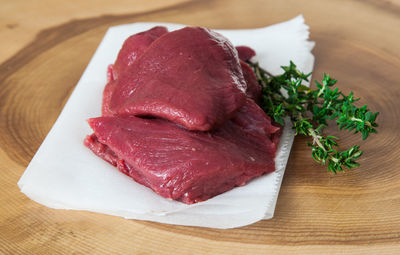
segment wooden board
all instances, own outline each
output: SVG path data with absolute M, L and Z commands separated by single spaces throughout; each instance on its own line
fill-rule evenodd
M 264 1 L 177 1 L 166 3 L 154 1 L 137 1 L 136 5 L 130 1 L 108 4 L 104 1 L 89 1 L 94 7 L 83 1 L 54 4 L 46 9 L 50 1 L 42 0 L 43 6 L 25 1 L 9 1 L 3 8 L 2 44 L 0 72 L 0 192 L 0 254 L 7 254 L 205 254 L 400 254 L 400 141 L 398 127 L 400 123 L 400 107 L 397 101 L 400 96 L 399 72 L 400 68 L 400 1 L 394 1 Z M 213 28 L 254 28 L 289 19 L 302 12 L 311 28 L 311 39 L 316 41 L 314 78 L 320 78 L 322 72 L 328 72 L 339 81 L 338 85 L 346 92 L 352 90 L 372 109 L 381 112 L 378 120 L 380 124 L 379 133 L 362 143 L 358 136 L 341 133 L 343 147 L 359 142 L 365 152 L 359 169 L 334 176 L 312 161 L 305 138 L 296 138 L 280 193 L 274 219 L 260 222 L 239 229 L 223 230 L 178 226 L 131 220 L 85 212 L 49 209 L 30 200 L 20 193 L 16 183 L 59 114 L 108 27 L 113 25 L 143 21 L 163 21 L 205 26 Z M 338 134 L 332 127 L 331 133 Z

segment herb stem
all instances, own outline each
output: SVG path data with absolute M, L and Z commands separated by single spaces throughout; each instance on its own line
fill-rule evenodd
M 308 143 L 312 150 L 311 153 L 315 161 L 321 164 L 326 165 L 329 171 L 334 173 L 359 166 L 356 161 L 362 154 L 360 146 L 356 145 L 351 147 L 347 150 L 341 151 L 337 150 L 338 145 L 337 142 L 338 138 L 333 136 L 323 136 L 322 131 L 328 125 L 326 121 L 335 119 L 340 130 L 343 129 L 362 134 L 362 139 L 366 139 L 370 133 L 377 133 L 375 128 L 379 125 L 374 121 L 379 113 L 369 111 L 366 105 L 359 108 L 353 104 L 360 99 L 355 99 L 352 92 L 347 96 L 342 93 L 338 88 L 332 89 L 330 88 L 338 82 L 325 73 L 321 83 L 315 80 L 316 89 L 312 89 L 302 84 L 303 82 L 308 81 L 310 74 L 305 74 L 299 71 L 292 61 L 289 66 L 281 66 L 285 73 L 275 76 L 263 69 L 257 63 L 247 62 L 253 69 L 259 83 L 262 88 L 261 102 L 260 107 L 279 124 L 284 125 L 284 117 L 290 117 L 297 135 L 302 134 L 312 138 L 312 143 Z M 281 92 L 285 90 L 286 93 Z
M 314 129 L 310 127 L 309 129 L 308 127 L 308 131 L 309 135 L 313 138 L 313 143 L 315 143 L 322 149 L 326 152 L 326 149 L 325 148 L 320 141 L 321 137 L 322 136 L 317 135 L 317 134 Z
M 350 120 L 352 121 L 356 121 L 361 123 L 365 122 L 363 123 L 369 127 L 372 127 L 371 123 L 368 121 L 363 121 L 363 120 L 359 118 L 351 117 Z

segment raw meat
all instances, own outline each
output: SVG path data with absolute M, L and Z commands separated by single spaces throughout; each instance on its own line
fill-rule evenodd
M 110 110 L 109 107 L 109 103 L 111 99 L 112 93 L 114 89 L 114 87 L 116 83 L 115 76 L 114 78 L 113 66 L 111 63 L 108 67 L 107 72 L 107 83 L 105 87 L 103 92 L 102 107 L 101 106 L 102 112 L 102 116 L 113 116 L 113 114 Z
M 131 36 L 127 39 L 125 41 L 122 47 L 114 64 L 108 66 L 107 74 L 108 82 L 104 90 L 103 95 L 102 112 L 103 116 L 112 116 L 113 114 L 109 109 L 109 104 L 114 88 L 116 84 L 115 80 L 124 72 L 128 70 L 134 61 L 141 56 L 150 45 L 158 38 L 162 35 L 168 32 L 167 28 L 161 26 L 157 26 L 153 28 Z
M 246 63 L 240 59 L 240 63 L 242 70 L 243 75 L 247 85 L 247 90 L 246 92 L 247 96 L 254 100 L 257 103 L 261 102 L 260 101 L 261 91 L 261 86 L 260 86 L 254 73 L 250 66 Z
M 251 48 L 247 46 L 237 46 L 236 48 L 238 52 L 239 58 L 244 61 L 248 61 L 253 57 L 256 55 L 255 51 Z
M 232 117 L 245 102 L 246 83 L 240 65 L 237 52 L 228 40 L 219 34 L 204 28 L 196 27 L 187 27 L 163 35 L 153 42 L 129 67 L 129 71 L 119 76 L 108 85 L 104 97 L 103 111 L 108 115 L 121 115 L 154 116 L 164 118 L 181 125 L 190 130 L 208 131 L 217 128 Z
M 136 181 L 150 188 L 163 197 L 180 201 L 189 204 L 199 202 L 229 190 L 237 186 L 242 186 L 250 180 L 263 174 L 274 171 L 274 160 L 277 143 L 276 134 L 280 132 L 280 127 L 272 125 L 270 119 L 251 99 L 247 99 L 246 103 L 236 114 L 232 120 L 226 122 L 219 129 L 208 132 L 190 131 L 163 119 L 145 119 L 132 116 L 102 117 L 90 119 L 89 123 L 95 134 L 86 138 L 85 143 L 94 153 L 116 166 L 124 173 L 130 176 Z
M 281 132 L 281 126 L 273 122 L 255 102 L 260 102 L 261 88 L 251 67 L 245 62 L 256 54 L 251 48 L 244 46 L 237 47 L 240 59 L 236 50 L 225 37 L 204 28 L 195 28 L 189 27 L 169 33 L 165 27 L 157 27 L 129 37 L 125 42 L 114 65 L 110 65 L 107 71 L 108 82 L 103 93 L 102 117 L 90 119 L 89 123 L 95 133 L 87 136 L 84 142 L 95 154 L 116 167 L 137 182 L 146 186 L 165 198 L 177 200 L 189 204 L 203 201 L 236 187 L 243 185 L 253 178 L 275 170 L 274 159 Z
M 258 84 L 257 79 L 253 71 L 249 65 L 246 62 L 256 55 L 255 51 L 251 48 L 247 46 L 237 46 L 236 49 L 237 49 L 243 74 L 245 80 L 247 85 L 247 89 L 246 94 L 251 98 L 257 103 L 259 103 L 260 99 L 261 91 L 261 86 Z
M 126 39 L 123 45 L 113 66 L 113 73 L 114 79 L 117 79 L 119 75 L 127 69 L 129 69 L 136 59 L 140 57 L 151 44 L 158 38 L 164 34 L 168 33 L 167 28 L 162 26 L 156 26 L 156 27 L 140 33 L 133 35 Z

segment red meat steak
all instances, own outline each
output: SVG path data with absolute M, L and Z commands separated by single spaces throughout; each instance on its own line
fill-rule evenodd
M 178 200 L 189 204 L 202 201 L 241 185 L 258 176 L 275 170 L 274 161 L 277 140 L 275 136 L 281 128 L 272 125 L 270 119 L 252 100 L 248 99 L 246 105 L 242 107 L 232 120 L 228 121 L 218 129 L 210 132 L 188 131 L 168 121 L 160 119 L 145 119 L 131 116 L 102 117 L 90 119 L 89 123 L 94 131 L 94 135 L 86 137 L 85 143 L 94 153 L 116 166 L 123 172 L 131 177 L 136 181 L 147 186 L 163 197 Z
M 112 91 L 109 106 L 110 113 L 117 115 L 153 116 L 164 118 L 184 126 L 190 130 L 198 130 L 207 131 L 218 127 L 231 118 L 245 102 L 246 85 L 242 72 L 236 50 L 228 40 L 219 34 L 204 28 L 196 27 L 188 27 L 162 35 L 156 40 L 144 51 L 143 55 L 138 58 L 130 65 L 129 70 L 115 80 L 115 84 L 110 87 Z
M 142 55 L 149 46 L 158 38 L 162 35 L 168 32 L 167 28 L 160 26 L 156 26 L 151 29 L 133 35 L 126 39 L 122 47 L 114 64 L 109 66 L 107 72 L 108 82 L 104 90 L 103 95 L 102 112 L 103 116 L 109 116 L 113 114 L 109 109 L 109 102 L 111 98 L 114 87 L 116 83 L 115 80 L 124 72 L 128 71 L 133 62 Z
M 236 49 L 237 49 L 243 74 L 244 77 L 247 85 L 247 89 L 246 94 L 256 102 L 259 103 L 261 94 L 261 86 L 258 84 L 257 79 L 253 71 L 249 65 L 246 62 L 256 55 L 255 51 L 251 48 L 247 46 L 237 46 Z
M 261 102 L 260 101 L 261 91 L 261 87 L 258 82 L 256 77 L 252 69 L 248 64 L 241 60 L 240 59 L 240 64 L 242 69 L 243 75 L 247 85 L 247 90 L 246 92 L 247 96 L 254 100 L 257 103 Z
M 256 55 L 256 52 L 251 48 L 247 46 L 237 46 L 236 48 L 238 52 L 239 58 L 244 61 L 248 61 L 249 60 Z
M 133 35 L 127 38 L 124 43 L 120 51 L 113 67 L 113 74 L 115 79 L 117 79 L 119 75 L 130 67 L 136 59 L 140 57 L 151 44 L 158 38 L 164 34 L 168 33 L 167 28 L 162 26 L 156 26 L 151 29 Z

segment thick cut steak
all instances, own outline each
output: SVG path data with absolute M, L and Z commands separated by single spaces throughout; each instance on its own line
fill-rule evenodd
M 95 133 L 85 139 L 85 143 L 94 153 L 116 166 L 124 173 L 130 176 L 136 181 L 150 188 L 163 197 L 178 200 L 188 204 L 199 202 L 232 189 L 236 186 L 242 186 L 250 180 L 263 174 L 274 171 L 274 159 L 278 140 L 276 136 L 281 128 L 271 124 L 270 119 L 250 98 L 246 103 L 236 114 L 233 118 L 222 125 L 219 129 L 208 132 L 192 131 L 187 130 L 163 119 L 147 119 L 129 116 L 102 117 L 90 119 L 89 123 Z
M 200 202 L 244 184 L 256 177 L 275 170 L 274 159 L 282 128 L 272 121 L 255 102 L 260 102 L 261 88 L 251 67 L 246 62 L 256 54 L 251 48 L 244 46 L 234 48 L 226 38 L 208 29 L 196 27 L 188 27 L 169 33 L 165 27 L 155 27 L 149 30 L 131 36 L 124 43 L 114 64 L 107 69 L 108 82 L 103 93 L 102 117 L 90 119 L 89 123 L 95 133 L 86 137 L 84 142 L 95 154 L 116 167 L 137 182 L 150 188 L 163 197 L 180 201 L 189 204 Z
M 168 33 L 167 27 L 157 26 L 151 29 L 133 35 L 127 38 L 124 43 L 113 66 L 113 73 L 114 79 L 117 79 L 120 74 L 126 70 L 133 64 L 136 59 L 140 57 L 151 44 L 158 38 L 164 34 Z
M 113 114 L 109 109 L 109 103 L 116 84 L 115 80 L 124 72 L 128 71 L 133 62 L 142 55 L 149 46 L 158 38 L 162 35 L 168 32 L 167 28 L 160 26 L 156 26 L 151 29 L 133 35 L 127 38 L 123 44 L 123 45 L 114 64 L 109 66 L 107 72 L 108 83 L 105 88 L 103 93 L 102 114 L 104 116 L 112 116 Z
M 236 50 L 228 40 L 219 34 L 204 28 L 196 27 L 188 27 L 164 34 L 154 41 L 129 67 L 129 72 L 125 72 L 116 78 L 107 89 L 109 98 L 103 101 L 108 105 L 103 106 L 110 115 L 154 116 L 163 118 L 179 124 L 190 130 L 197 130 L 206 131 L 217 128 L 232 117 L 245 102 L 246 85 Z

